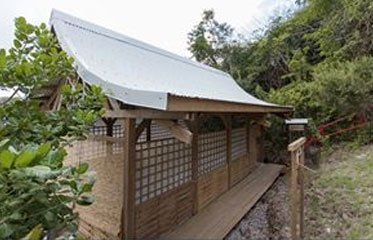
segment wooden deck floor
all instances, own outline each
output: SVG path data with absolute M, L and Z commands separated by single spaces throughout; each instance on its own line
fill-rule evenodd
M 279 175 L 283 166 L 272 164 L 261 164 L 256 170 L 213 202 L 189 220 L 171 232 L 162 236 L 161 239 L 223 239 L 230 231 L 255 204 L 266 191 L 269 188 Z

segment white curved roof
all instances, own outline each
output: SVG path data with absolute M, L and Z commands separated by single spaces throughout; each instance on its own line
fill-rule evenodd
M 107 29 L 58 11 L 53 10 L 50 21 L 62 48 L 75 59 L 78 73 L 83 80 L 90 84 L 100 84 L 109 96 L 130 105 L 167 110 L 168 96 L 177 96 L 237 103 L 273 107 L 281 107 L 260 100 L 245 92 L 234 80 L 231 76 L 221 71 L 182 57 Z

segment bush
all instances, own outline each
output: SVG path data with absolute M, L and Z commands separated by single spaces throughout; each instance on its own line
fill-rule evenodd
M 40 146 L 27 147 L 19 151 L 16 150 L 6 142 L 3 142 L 0 152 L 0 203 L 0 239 L 19 239 L 26 236 L 31 230 L 37 227 L 35 231 L 40 231 L 40 237 L 35 239 L 41 239 L 41 236 L 47 235 L 53 239 L 64 234 L 66 238 L 75 234 L 77 230 L 77 213 L 73 211 L 76 205 L 90 205 L 94 199 L 90 194 L 94 183 L 94 178 L 87 173 L 88 168 L 88 164 L 82 164 L 76 167 L 62 167 L 62 163 L 66 153 L 63 149 L 52 150 L 52 145 L 48 143 Z

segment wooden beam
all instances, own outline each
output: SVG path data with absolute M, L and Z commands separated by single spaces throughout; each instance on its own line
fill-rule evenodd
M 142 132 L 146 129 L 144 128 L 148 128 L 149 125 L 150 127 L 151 121 L 150 119 L 145 119 L 137 126 L 136 131 L 136 140 L 139 140 L 137 139 L 141 136 Z
M 190 118 L 190 114 L 184 113 L 171 112 L 155 110 L 146 109 L 126 110 L 122 109 L 124 110 L 106 110 L 105 115 L 105 117 L 112 118 L 132 118 L 153 119 L 188 119 Z
M 290 113 L 294 111 L 294 108 L 291 106 L 265 106 L 259 105 L 230 102 L 205 99 L 193 98 L 170 96 L 169 98 L 167 110 L 170 111 L 198 112 L 222 112 L 241 113 L 245 112 L 248 113 L 253 113 L 257 112 L 264 113 Z
M 165 128 L 169 130 L 169 131 L 173 136 L 179 140 L 188 144 L 191 144 L 193 135 L 192 132 L 175 122 L 170 120 L 155 120 L 156 123 L 160 126 Z
M 135 239 L 135 190 L 135 173 L 136 167 L 135 162 L 136 152 L 135 154 L 136 144 L 136 138 L 135 119 L 131 118 L 127 118 L 125 122 L 124 133 L 125 133 L 124 152 L 124 178 L 123 201 L 123 211 L 124 225 L 123 230 L 125 239 Z

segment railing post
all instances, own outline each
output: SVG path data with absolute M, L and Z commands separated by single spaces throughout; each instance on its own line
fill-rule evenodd
M 304 174 L 303 170 L 304 162 L 304 144 L 306 140 L 304 136 L 288 145 L 288 151 L 290 151 L 291 157 L 291 165 L 290 186 L 289 190 L 290 196 L 290 203 L 289 207 L 290 213 L 290 217 L 291 239 L 302 239 L 304 236 Z

